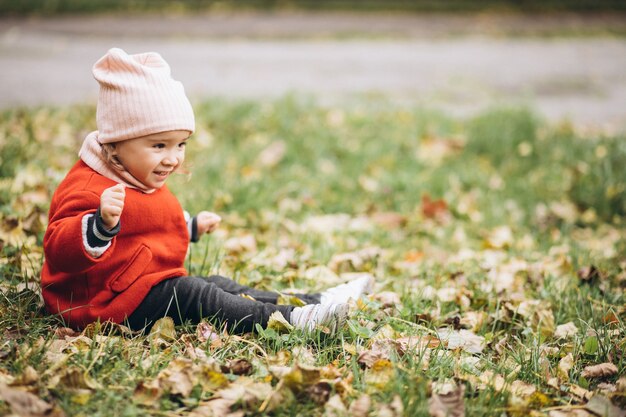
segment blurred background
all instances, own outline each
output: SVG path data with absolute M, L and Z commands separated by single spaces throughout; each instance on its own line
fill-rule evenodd
M 567 121 L 577 126 L 619 132 L 626 130 L 626 2 L 615 0 L 528 0 L 524 1 L 400 0 L 254 0 L 232 1 L 190 0 L 171 1 L 159 0 L 34 0 L 22 1 L 0 0 L 0 108 L 95 102 L 98 87 L 91 75 L 91 65 L 111 47 L 120 47 L 131 53 L 159 51 L 172 66 L 174 77 L 184 82 L 190 97 L 197 102 L 212 97 L 231 99 L 272 99 L 289 94 L 311 95 L 321 102 L 340 102 L 371 97 L 443 110 L 455 116 L 470 116 L 486 109 L 510 104 L 529 106 L 552 123 Z

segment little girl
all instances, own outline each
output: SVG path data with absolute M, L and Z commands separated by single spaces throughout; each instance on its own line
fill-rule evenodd
M 182 166 L 185 155 L 185 146 L 195 128 L 194 114 L 181 83 L 171 78 L 169 66 L 157 52 L 130 55 L 115 47 L 94 64 L 93 73 L 100 86 L 97 108 L 97 130 L 87 135 L 79 153 L 80 158 L 55 191 L 50 207 L 49 224 L 44 239 L 45 260 L 41 277 L 43 298 L 49 312 L 60 315 L 67 325 L 80 329 L 97 320 L 125 323 L 135 330 L 149 328 L 159 317 L 170 316 L 178 324 L 188 321 L 196 323 L 206 318 L 226 324 L 232 331 L 243 332 L 253 330 L 256 322 L 265 327 L 271 314 L 278 310 L 296 328 L 311 332 L 318 324 L 335 330 L 345 322 L 348 312 L 347 301 L 368 291 L 373 282 L 366 277 L 327 290 L 321 294 L 298 295 L 306 304 L 303 308 L 277 304 L 278 293 L 251 289 L 221 276 L 189 277 L 183 265 L 189 242 L 213 231 L 221 221 L 218 215 L 205 211 L 192 218 L 184 212 L 178 201 L 165 184 L 169 176 Z M 255 301 L 240 295 L 250 295 Z

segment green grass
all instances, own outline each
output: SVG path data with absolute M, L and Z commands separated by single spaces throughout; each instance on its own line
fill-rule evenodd
M 571 390 L 578 385 L 595 392 L 624 376 L 626 257 L 626 137 L 600 134 L 581 136 L 568 125 L 548 126 L 529 108 L 494 109 L 466 121 L 427 109 L 402 107 L 381 100 L 326 107 L 306 97 L 289 96 L 273 102 L 213 101 L 196 105 L 197 131 L 188 148 L 188 174 L 172 178 L 170 186 L 190 213 L 207 208 L 224 216 L 221 230 L 192 247 L 186 266 L 197 274 L 221 273 L 262 288 L 320 290 L 324 283 L 306 278 L 311 267 L 333 267 L 334 255 L 378 247 L 378 254 L 356 266 L 345 264 L 337 271 L 373 272 L 381 290 L 395 293 L 401 303 L 388 305 L 380 297 L 362 301 L 344 332 L 332 339 L 319 330 L 312 336 L 266 328 L 244 336 L 222 336 L 220 346 L 198 337 L 195 325 L 180 326 L 172 339 L 129 333 L 119 326 L 103 325 L 87 329 L 78 340 L 55 334 L 63 325 L 42 311 L 37 280 L 42 258 L 42 240 L 51 193 L 75 160 L 82 137 L 95 127 L 93 107 L 15 109 L 0 114 L 0 382 L 29 391 L 68 415 L 192 415 L 247 379 L 270 387 L 283 401 L 276 406 L 265 397 L 238 397 L 232 408 L 256 416 L 269 409 L 273 415 L 323 415 L 333 394 L 339 394 L 347 407 L 365 392 L 371 397 L 371 415 L 399 412 L 390 405 L 397 396 L 407 416 L 428 416 L 428 400 L 445 381 L 464 386 L 466 415 L 546 415 L 549 409 L 585 405 Z M 371 368 L 358 361 L 360 353 L 406 338 L 436 337 L 440 328 L 470 330 L 486 340 L 482 352 L 473 354 L 446 346 L 414 347 L 402 353 L 391 349 Z M 186 357 L 193 387 L 181 394 L 168 379 L 174 362 Z M 582 378 L 584 367 L 606 362 L 614 363 L 619 373 L 602 378 Z M 294 384 L 300 375 L 295 362 L 338 374 Z M 520 395 L 496 385 L 490 373 L 506 378 L 506 386 L 522 382 L 536 387 L 534 395 Z M 229 239 L 252 233 L 258 249 L 240 252 L 229 251 Z M 249 377 L 237 376 L 228 366 L 235 359 L 245 359 L 253 366 Z M 561 340 L 555 337 L 555 327 L 572 321 L 578 332 Z M 555 386 L 559 364 L 571 352 L 574 364 Z M 280 376 L 275 366 L 292 367 L 290 376 Z M 624 394 L 606 394 L 617 404 L 623 404 Z M 0 399 L 0 414 L 9 413 L 10 405 Z M 424 196 L 440 205 L 433 213 Z

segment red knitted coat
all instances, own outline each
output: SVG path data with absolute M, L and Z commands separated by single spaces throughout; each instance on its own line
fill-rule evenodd
M 98 319 L 102 321 L 109 320 L 120 323 L 135 310 L 153 286 L 165 279 L 188 275 L 183 265 L 189 242 L 189 236 L 183 211 L 177 199 L 165 186 L 149 195 L 127 187 L 123 212 L 121 216 L 121 230 L 111 242 L 111 246 L 97 259 L 86 252 L 83 242 L 82 220 L 85 215 L 95 212 L 100 203 L 100 196 L 105 189 L 115 185 L 113 181 L 95 172 L 80 160 L 73 167 L 54 193 L 49 212 L 49 223 L 44 239 L 45 260 L 41 275 L 42 293 L 47 310 L 54 314 L 61 314 L 67 325 L 76 328 L 81 328 Z

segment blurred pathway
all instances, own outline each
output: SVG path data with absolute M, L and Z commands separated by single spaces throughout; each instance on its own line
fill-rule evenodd
M 183 81 L 190 96 L 196 100 L 213 96 L 269 98 L 292 92 L 311 93 L 326 102 L 348 99 L 354 95 L 379 94 L 394 100 L 441 108 L 459 115 L 471 114 L 487 106 L 515 103 L 529 103 L 554 122 L 568 117 L 577 124 L 626 131 L 626 37 L 596 36 L 557 37 L 535 36 L 549 29 L 553 35 L 567 33 L 581 27 L 594 29 L 596 34 L 608 27 L 622 31 L 626 28 L 626 17 L 596 17 L 588 21 L 572 16 L 538 19 L 446 16 L 384 15 L 227 15 L 207 16 L 144 17 L 124 18 L 106 17 L 38 19 L 0 19 L 0 108 L 18 105 L 63 104 L 96 100 L 97 86 L 91 75 L 91 65 L 111 47 L 121 47 L 132 53 L 154 50 L 159 52 L 172 64 L 174 76 Z

